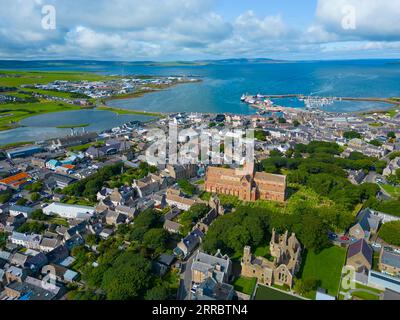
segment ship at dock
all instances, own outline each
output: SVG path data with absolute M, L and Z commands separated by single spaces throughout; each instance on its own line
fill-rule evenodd
M 253 108 L 257 109 L 259 114 L 263 114 L 271 112 L 281 112 L 283 109 L 283 107 L 277 106 L 275 106 L 273 101 L 266 96 L 264 95 L 258 94 L 254 96 L 246 94 L 242 94 L 241 101 L 247 104 Z

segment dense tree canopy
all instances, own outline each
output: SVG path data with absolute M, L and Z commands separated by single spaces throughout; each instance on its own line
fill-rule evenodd
M 362 136 L 359 132 L 355 131 L 348 131 L 343 134 L 343 137 L 349 140 L 355 139 L 356 138 L 361 139 L 362 137 Z
M 379 235 L 384 241 L 391 245 L 398 246 L 400 246 L 400 221 L 397 221 L 393 222 L 385 223 L 380 230 Z
M 178 181 L 178 185 L 182 191 L 184 193 L 187 195 L 192 196 L 195 192 L 196 191 L 196 187 L 190 183 L 187 179 L 179 179 Z
M 118 257 L 112 265 L 104 274 L 102 283 L 102 287 L 106 294 L 108 300 L 129 300 L 138 299 L 144 296 L 150 285 L 151 277 L 151 263 L 141 255 L 128 251 Z

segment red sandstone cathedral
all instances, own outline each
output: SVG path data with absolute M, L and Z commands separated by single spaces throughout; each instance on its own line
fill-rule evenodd
M 245 201 L 268 200 L 280 202 L 284 202 L 286 199 L 286 176 L 273 174 L 269 174 L 264 172 L 254 172 L 254 166 L 247 166 L 242 174 L 238 174 L 237 170 L 233 169 L 228 169 L 217 167 L 209 167 L 207 170 L 205 184 L 205 191 L 212 193 L 222 194 L 236 196 L 241 200 Z

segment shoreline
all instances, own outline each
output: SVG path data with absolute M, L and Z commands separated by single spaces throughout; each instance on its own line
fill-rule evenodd
M 377 113 L 387 113 L 391 111 L 396 110 L 396 108 L 400 108 L 400 98 L 394 97 L 388 98 L 366 97 L 320 97 L 323 98 L 329 98 L 335 101 L 342 101 L 365 102 L 370 102 L 385 103 L 391 105 L 386 108 L 378 109 L 367 110 L 349 111 L 343 111 L 339 112 L 335 111 L 328 111 L 322 110 L 323 112 L 336 113 L 338 114 L 343 113 L 349 113 L 363 115 L 367 115 Z M 296 98 L 298 99 L 305 98 L 308 96 L 301 94 L 284 94 L 280 95 L 263 95 L 263 98 L 272 99 L 277 99 Z M 288 110 L 294 107 L 278 106 L 274 106 L 270 108 L 280 108 L 284 110 Z M 255 105 L 249 105 L 256 109 L 260 109 Z M 295 109 L 304 109 L 302 108 L 294 108 Z

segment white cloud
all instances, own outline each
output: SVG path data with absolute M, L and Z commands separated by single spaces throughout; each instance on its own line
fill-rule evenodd
M 215 0 L 73 0 L 0 0 L 0 57 L 25 59 L 38 58 L 73 58 L 135 60 L 150 59 L 160 60 L 169 59 L 183 59 L 239 57 L 304 57 L 317 58 L 326 57 L 335 52 L 346 52 L 351 55 L 354 49 L 364 53 L 379 52 L 399 53 L 400 25 L 397 21 L 400 14 L 400 0 L 317 0 L 317 8 L 314 20 L 301 26 L 286 22 L 284 12 L 278 12 L 267 15 L 250 10 L 244 12 L 231 20 L 227 20 L 219 13 L 215 11 Z M 44 4 L 54 5 L 57 13 L 57 30 L 44 30 L 41 25 L 42 14 L 41 9 Z M 343 8 L 352 4 L 356 9 L 356 30 L 346 30 L 342 29 Z
M 400 26 L 399 22 L 400 12 L 400 0 L 318 0 L 316 16 L 318 23 L 328 32 L 333 32 L 344 37 L 352 38 L 382 40 L 389 40 L 400 39 Z M 342 22 L 348 12 L 346 8 L 354 8 L 355 20 L 355 29 L 349 29 L 343 28 Z

